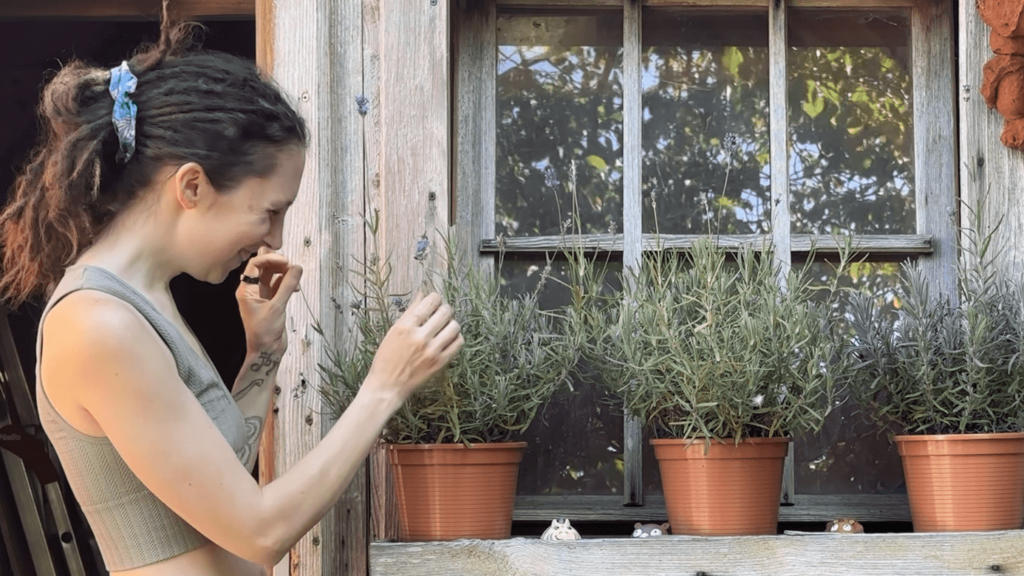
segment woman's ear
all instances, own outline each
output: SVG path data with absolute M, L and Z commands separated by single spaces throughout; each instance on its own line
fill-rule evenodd
M 180 206 L 187 210 L 196 208 L 205 195 L 210 191 L 210 184 L 202 167 L 194 162 L 188 162 L 177 169 L 172 178 L 176 199 Z

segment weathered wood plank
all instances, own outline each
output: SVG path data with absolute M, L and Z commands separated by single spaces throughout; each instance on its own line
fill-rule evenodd
M 301 297 L 291 299 L 288 309 L 289 352 L 281 362 L 278 380 L 281 391 L 276 400 L 277 417 L 274 433 L 275 472 L 283 474 L 319 442 L 331 423 L 315 387 L 319 385 L 318 366 L 326 362 L 326 346 L 347 335 L 347 316 L 336 314 L 332 299 L 345 298 L 348 292 L 347 269 L 337 265 L 350 255 L 363 253 L 362 226 L 343 226 L 346 219 L 360 218 L 363 210 L 363 176 L 360 119 L 353 105 L 354 93 L 361 89 L 361 15 L 359 6 L 322 0 L 297 0 L 274 3 L 271 54 L 276 81 L 295 102 L 311 131 L 303 181 L 285 227 L 282 253 L 304 268 Z M 358 474 L 336 508 L 306 534 L 274 570 L 275 575 L 309 575 L 325 573 L 366 573 L 366 545 L 365 474 Z M 334 341 L 326 343 L 312 331 L 315 320 Z
M 642 40 L 641 3 L 636 0 L 626 0 L 623 4 L 623 47 L 623 140 L 624 160 L 623 183 L 623 262 L 625 267 L 635 270 L 639 265 L 642 253 L 642 80 Z M 623 481 L 623 503 L 627 505 L 643 505 L 643 478 L 642 474 L 643 450 L 643 420 L 624 410 L 623 437 L 624 476 Z
M 513 520 L 547 522 L 556 517 L 566 517 L 574 521 L 596 521 L 663 522 L 667 519 L 663 495 L 647 496 L 643 506 L 636 507 L 621 506 L 621 498 L 611 495 L 568 495 L 564 496 L 517 496 Z M 793 505 L 780 506 L 780 522 L 822 522 L 841 517 L 852 517 L 862 521 L 879 522 L 910 522 L 910 514 L 906 494 L 882 495 L 807 495 L 795 494 Z
M 161 0 L 5 0 L 0 3 L 0 19 L 57 18 L 150 20 L 160 20 Z M 201 18 L 239 18 L 254 19 L 258 0 L 175 0 L 172 4 L 172 9 L 178 14 Z
M 358 335 L 349 315 L 334 313 L 334 302 L 351 302 L 356 296 L 351 285 L 357 278 L 344 263 L 352 261 L 352 256 L 365 257 L 362 217 L 365 209 L 364 189 L 363 118 L 355 101 L 364 90 L 362 42 L 362 2 L 323 2 L 319 8 L 326 11 L 324 26 L 318 30 L 318 42 L 321 47 L 324 69 L 321 98 L 328 105 L 321 114 L 328 116 L 329 138 L 322 139 L 323 153 L 320 172 L 328 172 L 331 185 L 323 193 L 330 197 L 323 206 L 331 211 L 321 216 L 321 227 L 333 237 L 331 250 L 321 256 L 321 266 L 331 270 L 320 279 L 319 315 L 333 317 L 335 322 L 323 323 L 325 333 L 334 336 L 329 343 L 314 339 L 313 347 L 319 349 L 326 345 L 345 345 Z M 365 462 L 354 476 L 346 490 L 321 522 L 321 573 L 364 576 L 368 573 L 369 517 L 369 472 Z M 327 434 L 336 422 L 325 416 L 321 421 L 320 437 Z M 320 385 L 319 378 L 314 377 L 314 385 Z
M 464 1 L 457 11 L 458 25 L 454 27 L 457 69 L 454 92 L 456 96 L 455 133 L 453 201 L 455 205 L 455 218 L 452 225 L 462 257 L 479 265 L 493 263 L 493 256 L 482 256 L 477 249 L 480 240 L 494 236 L 496 148 L 496 7 L 492 0 L 469 2 Z
M 613 575 L 629 574 L 658 575 L 699 574 L 759 576 L 817 576 L 821 574 L 861 576 L 946 576 L 992 574 L 1024 575 L 1024 532 L 1018 530 L 987 533 L 928 534 L 822 534 L 709 538 L 680 536 L 640 539 L 622 538 L 556 542 L 522 538 L 489 541 L 469 540 L 441 543 L 398 544 L 382 543 L 371 545 L 371 575 L 407 576 L 450 574 L 466 575 L 525 574 L 540 576 L 560 574 Z
M 521 252 L 557 252 L 576 242 L 581 242 L 586 250 L 604 252 L 622 252 L 624 245 L 623 234 L 594 234 L 575 238 L 555 236 L 513 237 L 505 239 L 505 251 L 510 253 Z M 929 254 L 933 251 L 931 236 L 927 235 L 862 235 L 854 238 L 852 242 L 855 252 L 882 254 L 914 255 Z M 692 248 L 693 244 L 705 236 L 697 235 L 661 235 L 643 234 L 643 250 L 686 250 Z M 793 252 L 804 253 L 813 249 L 820 254 L 836 253 L 842 244 L 833 237 L 797 234 L 790 237 L 790 248 Z M 766 235 L 719 235 L 718 240 L 720 245 L 729 249 L 744 247 L 761 248 L 772 238 Z M 481 242 L 481 252 L 498 252 L 497 240 L 489 239 Z
M 955 268 L 956 254 L 957 178 L 956 119 L 954 85 L 951 3 L 936 1 L 920 3 L 912 12 L 913 94 L 914 141 L 917 232 L 933 236 L 933 254 L 921 261 L 938 293 L 956 294 Z
M 432 0 L 421 2 L 375 2 L 379 84 L 379 127 L 380 187 L 376 194 L 370 193 L 370 206 L 380 210 L 380 256 L 389 258 L 392 266 L 391 286 L 393 290 L 411 294 L 426 290 L 424 270 L 437 270 L 443 257 L 441 234 L 447 234 L 450 211 L 450 30 L 451 0 Z M 394 509 L 393 484 L 383 451 L 376 451 L 374 465 L 374 523 L 377 537 L 389 537 L 397 532 Z M 424 250 L 421 242 L 424 238 L 427 242 Z
M 787 10 L 788 0 L 777 0 L 769 6 L 769 47 L 770 129 L 770 160 L 772 243 L 775 251 L 774 256 L 779 268 L 779 283 L 785 287 L 791 263 L 791 225 L 789 199 L 789 157 L 790 153 L 788 115 L 788 25 Z M 780 499 L 784 504 L 792 501 L 795 488 L 794 453 L 792 444 L 790 444 L 784 466 Z
M 365 191 L 366 217 L 371 216 L 374 210 L 380 210 L 383 205 L 381 180 L 382 176 L 381 127 L 381 95 L 380 72 L 381 61 L 380 0 L 363 0 L 363 43 L 364 97 L 363 104 L 366 112 L 364 122 Z M 392 473 L 383 444 L 379 443 L 371 452 L 370 461 L 371 539 L 392 539 L 398 537 L 398 515 Z
M 989 109 L 979 91 L 982 81 L 984 63 L 993 56 L 988 42 L 990 29 L 981 19 L 973 2 L 959 2 L 959 87 L 960 171 L 959 176 L 961 199 L 973 210 L 982 204 L 983 220 L 981 234 L 988 234 L 1001 221 L 993 242 L 994 249 L 1001 251 L 998 257 L 1002 270 L 1012 276 L 1024 275 L 1024 197 L 1019 190 L 1024 180 L 1024 151 L 1014 150 L 1003 146 L 1000 141 L 1004 120 L 994 109 Z M 970 211 L 961 209 L 961 226 L 973 228 L 975 223 Z

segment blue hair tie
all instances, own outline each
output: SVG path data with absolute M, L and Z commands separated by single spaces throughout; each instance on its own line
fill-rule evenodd
M 110 70 L 111 76 L 109 91 L 114 100 L 112 119 L 119 141 L 119 147 L 116 159 L 120 163 L 125 164 L 135 152 L 136 120 L 137 106 L 128 96 L 136 90 L 137 84 L 137 78 L 130 70 L 126 61 L 123 61 L 120 66 Z

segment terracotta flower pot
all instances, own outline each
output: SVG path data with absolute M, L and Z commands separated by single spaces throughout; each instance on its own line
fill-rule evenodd
M 914 530 L 920 532 L 975 531 L 1018 529 L 1024 524 L 1024 433 L 1002 433 L 998 434 L 925 435 L 896 436 L 895 440 L 903 463 Z
M 673 534 L 713 536 L 776 534 L 777 528 L 784 461 L 788 452 L 789 438 L 754 438 L 745 440 L 738 446 L 731 442 L 713 442 L 705 455 L 705 440 L 651 439 L 660 468 L 667 510 Z
M 462 538 L 497 539 L 510 537 L 519 465 L 526 442 L 511 443 L 478 443 L 469 448 L 462 444 L 388 445 L 388 454 L 395 476 L 400 522 L 400 539 L 407 542 L 418 541 L 451 540 Z

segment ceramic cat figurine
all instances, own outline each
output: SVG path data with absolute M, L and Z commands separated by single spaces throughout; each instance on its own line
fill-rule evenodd
M 667 534 L 670 526 L 670 523 L 656 524 L 645 524 L 635 523 L 632 535 L 633 538 L 644 538 L 661 536 Z
M 850 518 L 840 518 L 829 522 L 826 527 L 826 532 L 830 532 L 842 534 L 859 533 L 864 533 L 864 529 L 862 525 L 854 519 Z
M 552 521 L 552 525 L 545 530 L 541 537 L 542 540 L 580 540 L 581 536 L 570 524 L 568 518 L 557 518 Z

